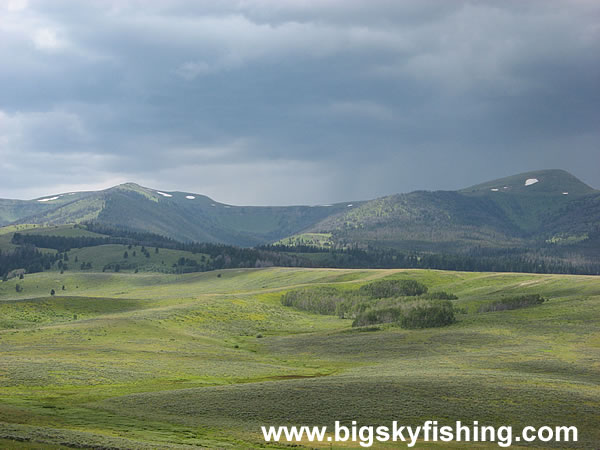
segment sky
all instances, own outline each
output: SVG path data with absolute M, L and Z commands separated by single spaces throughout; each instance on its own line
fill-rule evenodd
M 198 0 L 194 1 L 138 0 L 0 0 L 0 198 L 31 198 L 75 190 L 101 189 L 129 181 L 157 189 L 196 192 L 226 203 L 257 205 L 314 204 L 366 199 L 420 189 L 457 189 L 484 181 L 531 170 L 557 168 L 567 170 L 597 189 L 600 183 L 600 2 L 593 0 L 498 0 L 464 1 L 438 0 Z

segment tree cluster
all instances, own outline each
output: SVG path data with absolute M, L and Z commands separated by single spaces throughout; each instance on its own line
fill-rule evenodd
M 388 323 L 393 323 L 405 328 L 423 328 L 449 325 L 455 321 L 455 310 L 452 303 L 447 298 L 457 299 L 455 295 L 443 292 L 427 295 L 427 287 L 415 280 L 382 280 L 366 284 L 355 290 L 341 290 L 336 287 L 326 286 L 296 289 L 286 292 L 281 298 L 282 305 L 293 307 L 303 310 L 325 315 L 336 315 L 342 318 L 352 318 L 354 327 Z M 434 297 L 447 297 L 442 299 Z

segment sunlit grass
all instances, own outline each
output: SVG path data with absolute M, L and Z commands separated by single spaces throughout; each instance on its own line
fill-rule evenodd
M 476 420 L 494 425 L 577 425 L 580 429 L 580 447 L 591 448 L 600 438 L 596 423 L 600 423 L 600 281 L 597 277 L 550 275 L 470 273 L 415 270 L 351 270 L 271 268 L 230 270 L 192 274 L 39 273 L 0 284 L 0 437 L 30 439 L 57 449 L 61 442 L 83 446 L 100 445 L 133 448 L 192 446 L 249 448 L 261 444 L 258 424 L 329 424 L 335 420 L 382 424 L 395 420 L 417 425 L 424 420 Z M 458 295 L 458 323 L 437 329 L 407 330 L 387 325 L 371 333 L 351 328 L 351 321 L 299 311 L 279 304 L 284 291 L 317 283 L 357 290 L 365 282 L 384 277 L 417 279 L 433 290 L 445 290 Z M 537 292 L 550 300 L 542 305 L 519 310 L 477 313 L 478 305 L 507 296 Z M 15 291 L 17 281 L 25 287 L 20 294 Z M 48 295 L 51 288 L 58 289 L 55 296 Z

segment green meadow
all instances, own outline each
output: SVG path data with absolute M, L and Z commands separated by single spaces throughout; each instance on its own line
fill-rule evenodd
M 363 425 L 389 425 L 392 420 L 415 426 L 429 420 L 514 426 L 575 425 L 579 430 L 579 443 L 532 443 L 538 447 L 595 448 L 600 440 L 600 277 L 584 276 L 454 272 L 427 270 L 358 270 L 281 268 L 228 270 L 178 275 L 152 272 L 105 273 L 93 271 L 46 272 L 0 282 L 0 448 L 289 448 L 288 444 L 265 444 L 260 433 L 260 425 L 333 425 L 334 420 Z M 364 283 L 385 278 L 418 280 L 432 291 L 444 290 L 460 297 L 453 302 L 458 312 L 456 324 L 438 328 L 407 330 L 390 324 L 364 328 L 352 328 L 352 320 L 310 313 L 281 305 L 280 298 L 287 290 L 310 286 L 337 286 L 344 290 L 359 289 Z M 540 305 L 521 309 L 479 313 L 480 306 L 512 295 L 540 294 L 549 300 Z M 446 444 L 419 443 L 422 448 L 449 448 Z M 107 259 L 123 253 L 123 248 L 106 251 Z M 481 444 L 469 448 L 498 448 L 496 444 Z M 159 251 L 171 263 L 167 250 Z M 82 248 L 77 259 L 86 260 Z M 297 445 L 315 447 L 304 441 Z

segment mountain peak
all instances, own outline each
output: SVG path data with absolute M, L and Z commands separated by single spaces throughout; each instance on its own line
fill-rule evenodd
M 142 186 L 134 182 L 126 182 L 115 186 L 113 187 L 118 188 L 122 188 L 127 189 L 131 188 L 132 189 L 143 188 Z
M 107 191 L 114 190 L 136 191 L 137 192 L 141 191 L 148 192 L 152 191 L 153 190 L 133 182 L 126 182 L 117 185 L 110 188 L 106 189 Z
M 133 182 L 127 182 L 115 186 L 106 190 L 108 192 L 120 191 L 123 192 L 133 192 L 144 196 L 150 199 L 155 199 L 159 197 L 156 195 L 157 191 L 153 189 L 145 187 Z
M 467 194 L 484 194 L 507 193 L 530 194 L 542 194 L 571 196 L 588 194 L 596 192 L 596 191 L 573 175 L 566 171 L 561 169 L 548 169 L 542 170 L 532 171 L 497 179 L 463 189 L 460 192 Z

